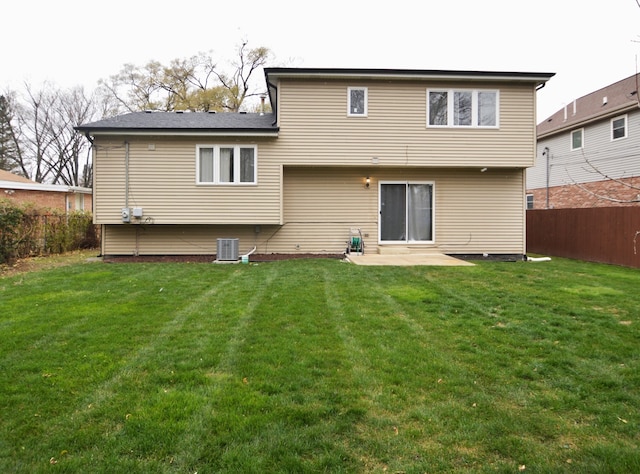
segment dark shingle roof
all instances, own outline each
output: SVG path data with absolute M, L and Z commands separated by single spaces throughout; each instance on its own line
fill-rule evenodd
M 609 117 L 639 105 L 638 90 L 638 82 L 640 82 L 640 73 L 614 83 L 577 99 L 556 112 L 552 115 L 538 124 L 537 129 L 537 134 L 539 138 L 580 126 L 584 124 Z
M 275 119 L 274 114 L 244 113 L 218 113 L 196 112 L 134 112 L 90 123 L 80 125 L 74 128 L 82 132 L 125 132 L 129 131 L 142 132 L 173 132 L 178 134 L 188 132 L 214 132 L 260 134 L 271 134 L 278 131 L 278 127 L 274 125 Z

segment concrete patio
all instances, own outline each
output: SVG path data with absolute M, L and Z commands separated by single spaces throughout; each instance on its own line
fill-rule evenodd
M 346 256 L 346 260 L 357 265 L 380 266 L 474 266 L 473 263 L 442 254 L 433 253 L 423 254 L 366 254 L 360 255 L 352 253 Z

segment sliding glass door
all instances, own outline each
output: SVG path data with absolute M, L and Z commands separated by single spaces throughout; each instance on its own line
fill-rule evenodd
M 380 242 L 388 243 L 433 242 L 433 183 L 417 182 L 381 182 L 380 187 Z

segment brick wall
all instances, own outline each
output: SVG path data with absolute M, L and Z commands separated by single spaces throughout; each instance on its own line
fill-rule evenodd
M 574 184 L 549 188 L 549 209 L 606 207 L 625 206 L 640 206 L 640 177 L 634 177 L 615 181 L 607 180 L 580 184 L 580 186 Z M 547 193 L 546 188 L 527 190 L 527 194 L 534 194 L 534 209 L 547 209 Z M 636 202 L 617 202 L 614 200 L 627 201 L 638 201 Z
M 77 208 L 76 193 L 67 193 L 52 191 L 40 191 L 16 189 L 8 192 L 5 190 L 0 191 L 0 198 L 5 198 L 19 205 L 26 204 L 30 204 L 39 208 L 54 209 L 65 213 L 67 201 L 65 197 L 69 196 L 68 201 L 70 205 L 69 211 L 81 210 L 81 206 Z M 83 194 L 84 206 L 84 210 L 92 211 L 92 196 L 89 194 Z

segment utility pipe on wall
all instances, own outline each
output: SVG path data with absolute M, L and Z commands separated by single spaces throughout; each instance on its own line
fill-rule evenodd
M 129 209 L 128 197 L 129 199 L 129 142 L 125 140 L 125 208 Z
M 548 147 L 545 147 L 543 152 L 543 156 L 546 156 L 546 209 L 549 209 L 549 198 L 550 176 L 550 151 Z

